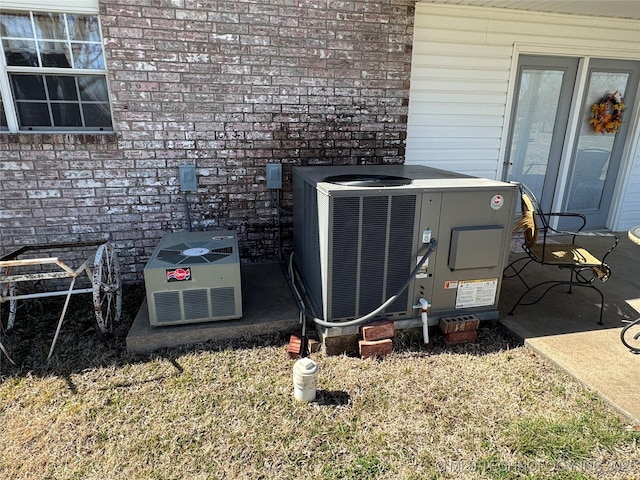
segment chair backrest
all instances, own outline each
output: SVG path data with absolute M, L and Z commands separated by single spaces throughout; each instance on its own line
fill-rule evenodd
M 534 202 L 529 194 L 521 188 L 521 216 L 516 225 L 513 231 L 514 234 L 522 230 L 526 247 L 530 248 L 536 243 L 538 236 L 538 228 L 536 220 L 536 210 Z

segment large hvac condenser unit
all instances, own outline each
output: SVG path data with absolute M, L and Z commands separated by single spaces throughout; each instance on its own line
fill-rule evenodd
M 437 239 L 437 247 L 400 296 L 380 316 L 394 320 L 398 329 L 420 325 L 419 312 L 415 307 L 421 297 L 430 302 L 430 323 L 437 324 L 440 317 L 466 313 L 485 319 L 496 318 L 501 279 L 508 253 L 517 196 L 517 185 L 420 166 L 380 166 L 296 167 L 293 172 L 294 204 L 294 255 L 296 267 L 302 279 L 306 298 L 318 317 L 331 322 L 348 321 L 368 314 L 386 301 L 405 283 L 432 239 Z M 332 328 L 324 333 L 329 336 L 357 333 L 357 327 Z
M 179 232 L 165 234 L 144 269 L 144 275 L 150 322 L 154 326 L 182 324 L 242 318 L 242 302 L 239 253 L 236 234 L 232 231 L 218 231 L 214 232 Z

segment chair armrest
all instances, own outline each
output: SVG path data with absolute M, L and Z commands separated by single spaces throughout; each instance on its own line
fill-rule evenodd
M 579 218 L 581 221 L 581 225 L 578 227 L 577 232 L 581 232 L 586 225 L 586 217 L 584 214 L 569 212 L 554 212 L 550 213 L 543 214 L 549 217 L 553 216 L 556 217 L 570 217 Z M 553 231 L 558 233 L 562 233 L 562 232 L 552 228 L 553 227 L 548 227 Z

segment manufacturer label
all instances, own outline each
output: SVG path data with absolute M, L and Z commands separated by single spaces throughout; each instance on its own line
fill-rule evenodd
M 172 282 L 189 281 L 191 280 L 191 268 L 178 268 L 174 269 L 166 269 L 166 278 L 168 282 Z
M 498 278 L 492 279 L 484 279 L 478 280 L 460 281 L 458 285 L 455 308 L 466 308 L 493 305 L 495 302 L 497 290 Z
M 501 208 L 504 204 L 504 199 L 502 195 L 497 194 L 493 196 L 491 200 L 491 204 L 490 204 L 492 209 L 497 210 Z

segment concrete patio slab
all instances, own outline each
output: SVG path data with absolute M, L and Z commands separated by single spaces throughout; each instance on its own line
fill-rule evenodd
M 134 353 L 146 353 L 165 348 L 203 343 L 210 340 L 221 341 L 278 332 L 289 332 L 299 327 L 299 317 L 296 304 L 281 267 L 275 263 L 269 264 L 250 264 L 241 266 L 241 274 L 243 305 L 243 315 L 241 319 L 155 327 L 150 325 L 146 298 L 143 303 L 126 338 L 127 351 Z
M 640 248 L 629 240 L 622 231 L 620 244 L 606 260 L 612 270 L 612 277 L 605 284 L 598 284 L 605 296 L 604 325 L 597 325 L 600 299 L 596 292 L 583 288 L 575 288 L 572 294 L 567 294 L 565 286 L 554 289 L 536 305 L 518 307 L 512 317 L 508 313 L 525 287 L 517 278 L 504 279 L 500 301 L 501 323 L 525 344 L 555 365 L 598 393 L 636 426 L 640 428 L 640 356 L 630 352 L 620 341 L 620 333 L 626 322 L 640 316 Z M 527 281 L 535 282 L 549 280 L 560 274 L 558 269 L 548 266 L 529 265 L 526 275 Z M 590 248 L 593 243 L 595 251 L 606 247 L 606 241 L 599 238 L 589 238 Z M 517 254 L 512 254 L 512 259 L 517 258 Z

